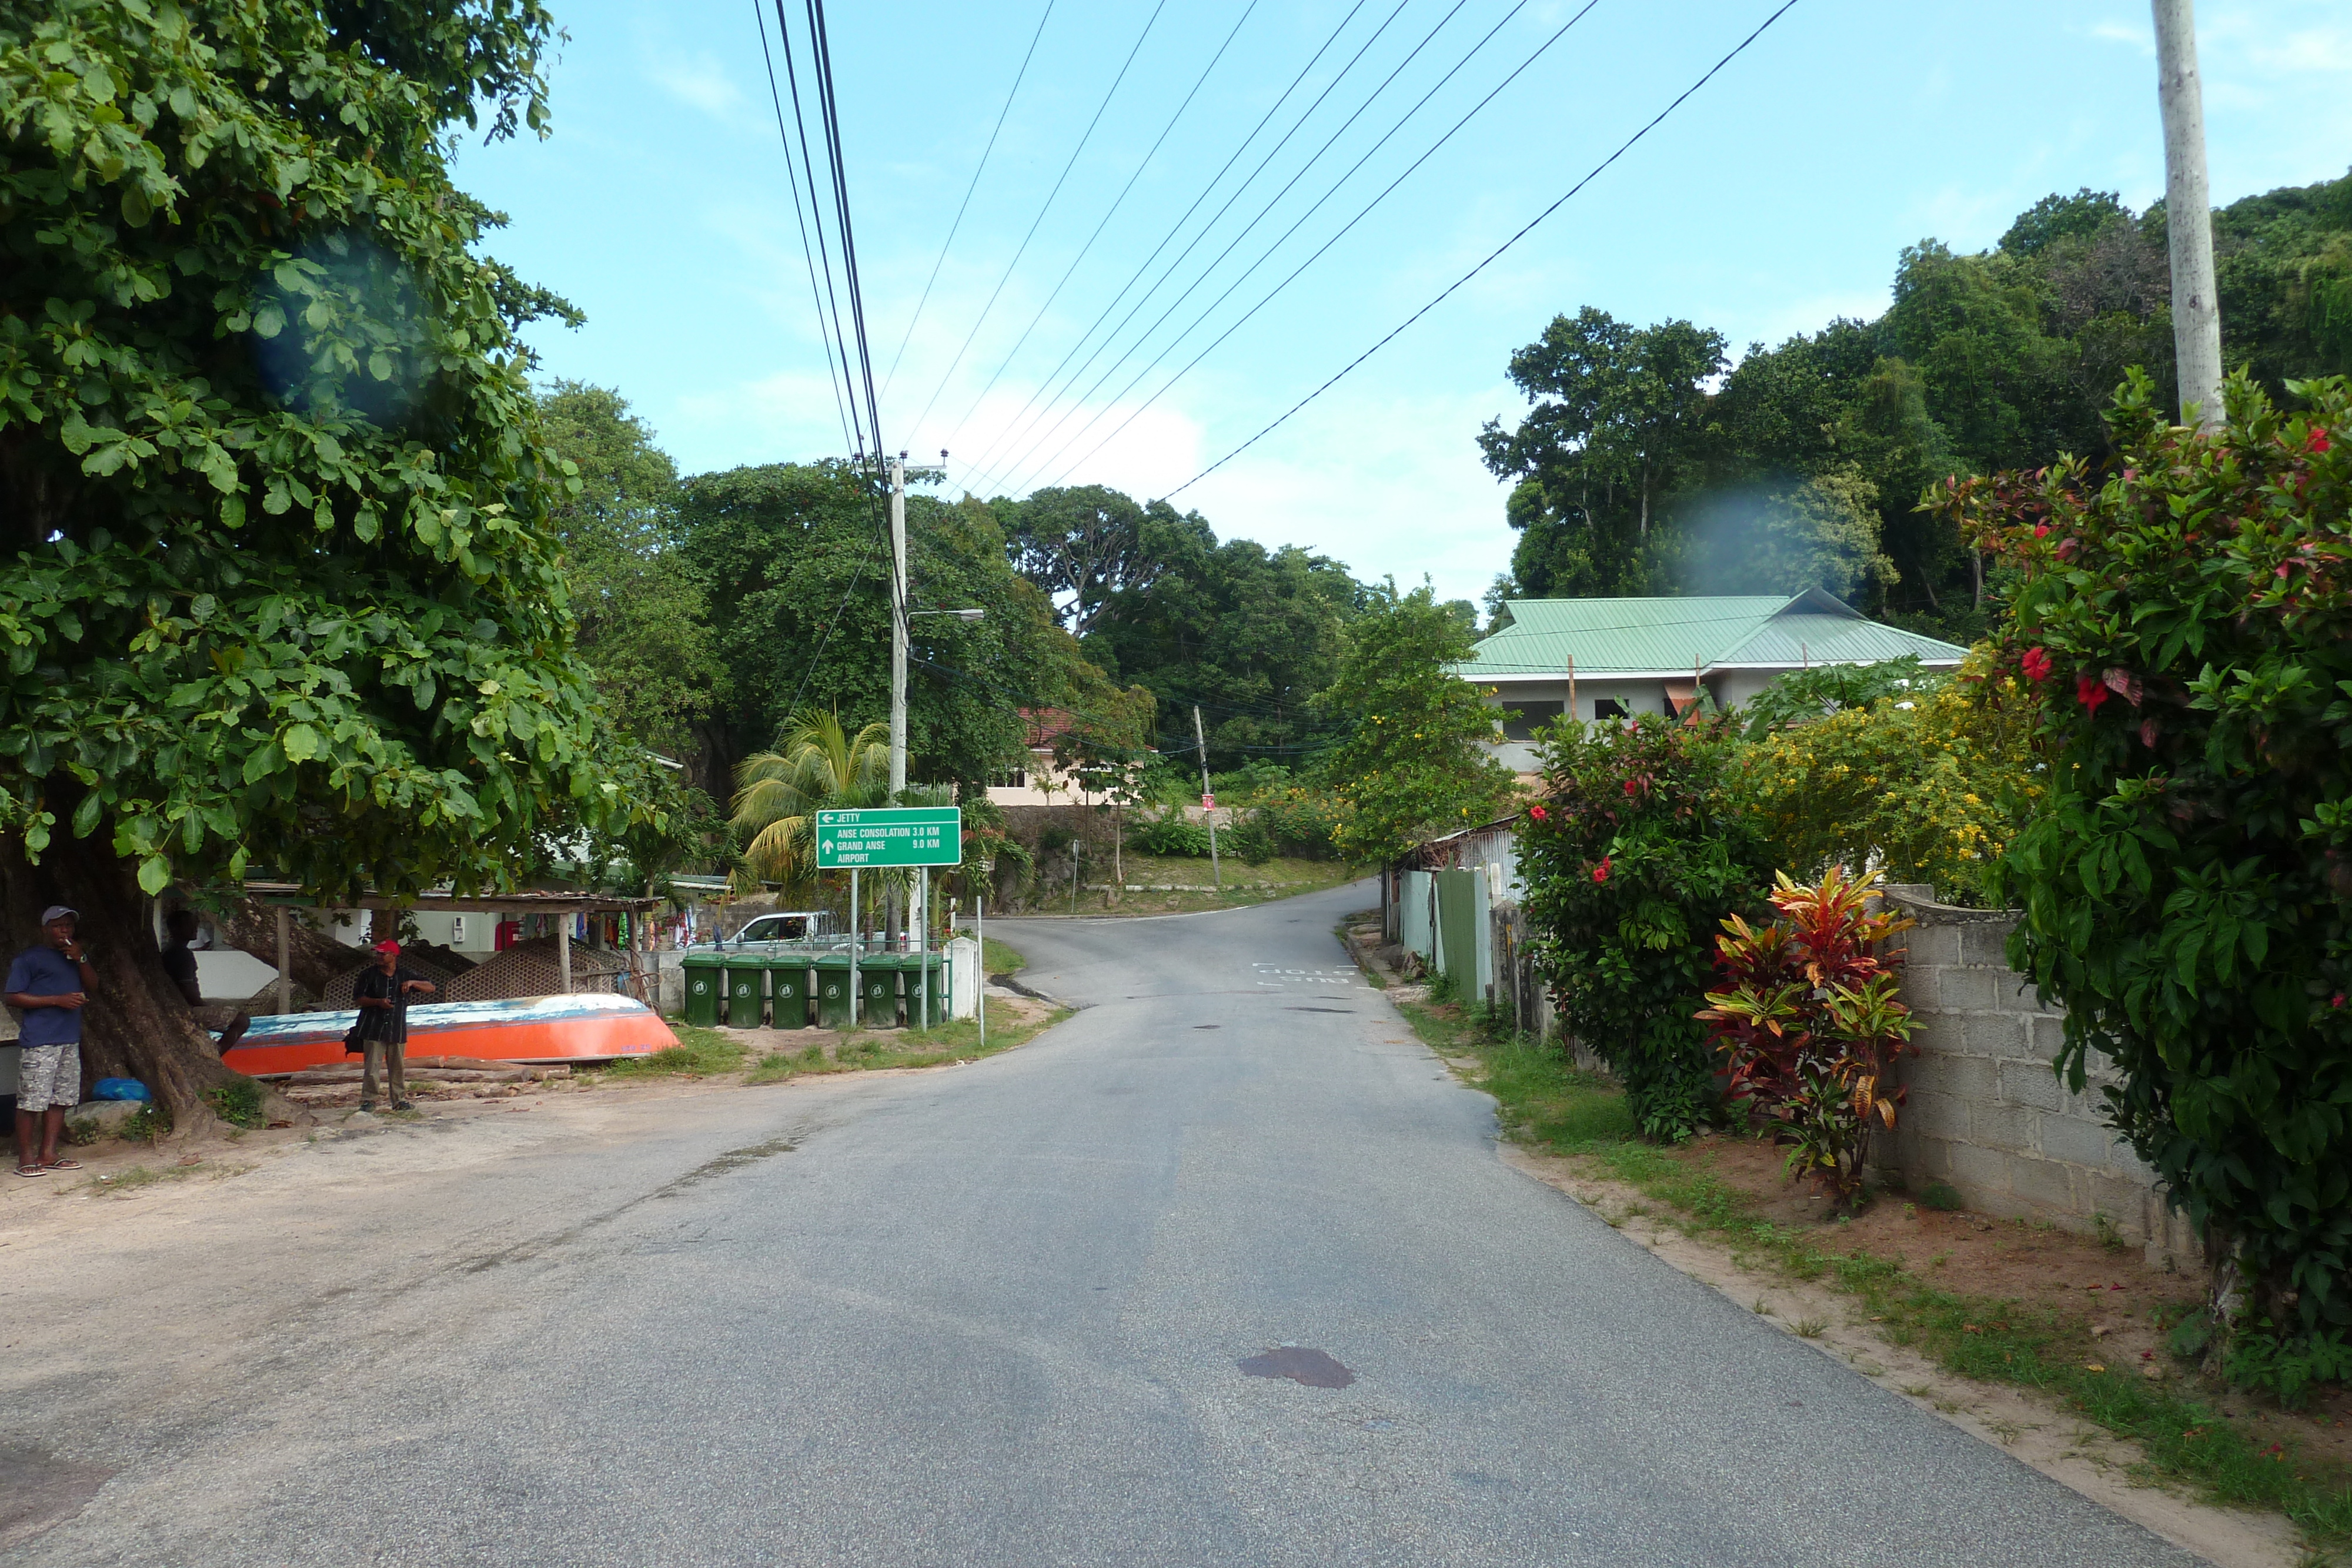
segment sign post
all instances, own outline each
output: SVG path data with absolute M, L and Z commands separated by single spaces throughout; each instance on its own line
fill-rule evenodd
M 848 870 L 852 880 L 852 964 L 853 1022 L 858 1004 L 856 962 L 859 935 L 856 928 L 856 883 L 861 871 L 880 868 L 923 868 L 926 896 L 929 866 L 960 864 L 962 857 L 961 809 L 951 808 L 887 808 L 820 810 L 816 814 L 816 858 L 819 870 Z M 919 1010 L 923 1023 L 928 1024 L 928 977 L 918 973 L 925 987 Z M 917 951 L 919 956 L 928 944 L 918 941 Z M 928 920 L 927 908 L 919 918 Z

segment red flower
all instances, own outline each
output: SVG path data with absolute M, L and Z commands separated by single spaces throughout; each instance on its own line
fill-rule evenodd
M 2022 671 L 2030 679 L 2038 683 L 2048 679 L 2053 670 L 2053 663 L 2043 647 L 2036 646 L 2027 651 L 2021 660 Z
M 2077 698 L 2089 712 L 2093 713 L 2108 699 L 2111 694 L 2103 681 L 2096 675 L 2085 674 L 2077 677 Z
M 1605 854 L 1602 860 L 1591 873 L 1592 881 L 1597 884 L 1603 883 L 1608 880 L 1612 867 L 1612 858 Z
M 1629 795 L 1636 793 L 1638 789 L 1637 780 L 1632 778 L 1627 778 L 1623 782 L 1623 791 Z
M 2046 537 L 2051 530 L 2050 524 L 2036 524 L 2032 531 L 2036 538 Z
M 2314 427 L 2310 432 L 2306 440 L 2306 450 L 2311 453 L 2321 454 L 2330 450 L 2331 443 L 2326 432 L 2322 428 Z
M 2331 1006 L 2336 1009 L 2340 1009 L 2344 1007 L 2346 1000 L 2345 993 L 2339 992 L 2333 997 Z
M 1543 821 L 1548 820 L 1549 813 L 1545 807 L 1538 804 L 1529 808 L 1529 817 L 1538 821 Z

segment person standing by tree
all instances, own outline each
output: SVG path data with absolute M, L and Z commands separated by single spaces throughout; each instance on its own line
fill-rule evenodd
M 25 1013 L 20 1040 L 22 1050 L 16 1124 L 16 1176 L 34 1178 L 53 1170 L 79 1170 L 80 1162 L 57 1157 L 66 1109 L 79 1103 L 81 1012 L 97 979 L 75 937 L 78 912 L 62 905 L 51 905 L 40 916 L 44 941 L 16 957 L 7 975 L 5 1001 Z
M 404 1096 L 404 1051 L 408 999 L 412 992 L 436 992 L 436 983 L 399 965 L 400 944 L 389 939 L 375 944 L 375 969 L 360 977 L 354 987 L 354 999 L 360 1013 L 357 1039 L 364 1052 L 361 1110 L 373 1112 L 377 1103 L 380 1073 L 387 1076 L 393 1111 L 409 1111 L 414 1106 Z
M 249 1015 L 228 1004 L 207 1005 L 203 999 L 197 962 L 191 946 L 198 932 L 198 919 L 194 910 L 181 909 L 167 917 L 166 927 L 170 939 L 161 950 L 163 968 L 185 998 L 199 1026 L 219 1035 L 219 1051 L 224 1054 L 237 1043 L 250 1024 Z

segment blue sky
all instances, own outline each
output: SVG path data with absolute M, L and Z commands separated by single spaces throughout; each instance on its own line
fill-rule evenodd
M 1773 11 L 1779 0 L 1599 1 L 1380 205 L 1154 403 L 1143 401 L 1584 7 L 1533 0 L 1169 0 L 1147 31 L 1157 0 L 1056 0 L 1039 35 L 1043 0 L 871 1 L 828 16 L 871 340 L 882 371 L 908 345 L 882 402 L 886 444 L 931 460 L 948 447 L 951 493 L 1097 482 L 1155 497 L 1218 459 L 1379 339 L 1569 188 Z M 1475 598 L 1507 563 L 1513 538 L 1473 443 L 1482 421 L 1521 413 L 1504 365 L 1556 313 L 1591 304 L 1636 323 L 1686 317 L 1745 344 L 1883 309 L 1900 247 L 1932 235 L 1963 250 L 1990 246 L 2018 211 L 2051 190 L 2114 189 L 2137 208 L 2161 194 L 2164 170 L 2145 0 L 1916 5 L 1801 0 L 1738 60 L 1515 249 L 1272 436 L 1176 498 L 1231 535 L 1327 551 L 1357 571 Z M 842 444 L 750 0 L 646 6 L 552 0 L 569 38 L 553 70 L 553 136 L 463 152 L 460 182 L 513 219 L 489 248 L 587 311 L 584 329 L 535 329 L 546 371 L 620 390 L 688 472 L 838 453 Z M 2215 201 L 2341 175 L 2352 162 L 2352 16 L 2337 0 L 2205 5 L 2199 18 Z M 1153 278 L 1350 57 L 1361 57 L 1101 361 L 1024 434 L 1051 372 L 1335 28 L 1337 41 L 1153 267 Z M 1400 119 L 1402 127 L 1152 373 L 1129 380 Z M 987 169 L 910 339 L 909 318 L 1033 34 L 1040 40 Z M 1105 367 L 1302 167 L 1303 175 L 1130 361 L 1082 399 Z M 1074 164 L 1071 153 L 1131 49 L 1135 59 Z M 1143 158 L 1197 82 L 1200 89 L 1149 162 Z M 1317 162 L 1307 157 L 1370 100 Z

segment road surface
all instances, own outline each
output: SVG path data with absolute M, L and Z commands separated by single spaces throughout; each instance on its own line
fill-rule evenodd
M 1024 981 L 1084 1009 L 1023 1050 L 967 1067 L 884 1079 L 648 1099 L 579 1096 L 537 1113 L 330 1138 L 227 1183 L 77 1228 L 0 1239 L 0 1390 L 16 1480 L 89 1505 L 0 1556 L 0 1564 L 1104 1564 L 2126 1565 L 2195 1560 L 1900 1399 L 1683 1275 L 1496 1156 L 1491 1102 L 1455 1082 L 1347 965 L 1331 930 L 1362 887 L 1232 912 L 1134 921 L 1013 922 L 996 928 L 1033 958 Z M 1312 1381 L 1248 1373 L 1266 1354 Z

